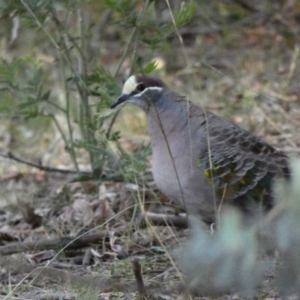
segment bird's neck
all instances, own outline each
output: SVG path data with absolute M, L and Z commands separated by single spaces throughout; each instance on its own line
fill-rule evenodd
M 188 119 L 188 112 L 187 107 L 184 106 L 184 103 L 171 101 L 173 103 L 168 103 L 169 100 L 164 99 L 163 102 L 157 102 L 155 106 L 152 106 L 147 115 L 148 119 L 148 130 L 152 140 L 158 140 L 166 136 L 170 136 L 180 133 L 184 134 L 187 127 Z

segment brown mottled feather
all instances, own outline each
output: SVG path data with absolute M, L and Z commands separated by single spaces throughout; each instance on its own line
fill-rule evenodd
M 205 119 L 202 125 L 205 130 L 202 143 L 207 145 L 207 147 L 203 147 L 199 157 L 199 166 L 204 172 L 210 182 L 214 184 L 215 191 L 226 200 L 231 199 L 236 204 L 242 206 L 246 203 L 242 200 L 247 196 L 247 199 L 252 199 L 257 202 L 261 200 L 266 207 L 272 206 L 272 184 L 275 176 L 282 176 L 288 179 L 289 175 L 288 159 L 286 155 L 269 145 L 253 134 L 209 112 L 200 112 Z M 191 103 L 190 116 L 199 118 L 199 111 Z M 207 136 L 209 139 L 209 147 L 207 140 Z

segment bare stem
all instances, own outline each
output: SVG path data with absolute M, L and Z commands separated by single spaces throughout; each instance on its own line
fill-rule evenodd
M 140 14 L 137 19 L 136 24 L 136 26 L 134 27 L 128 40 L 128 42 L 125 48 L 122 56 L 119 63 L 117 68 L 113 76 L 115 79 L 118 74 L 125 59 L 127 57 L 130 46 L 132 45 L 134 40 L 136 39 L 137 31 L 138 28 L 145 13 L 146 12 L 149 5 L 149 0 L 146 0 L 145 4 Z M 119 111 L 118 109 L 112 118 L 112 119 L 108 127 L 107 134 L 106 134 L 109 138 L 112 127 L 114 124 L 116 120 L 119 113 Z

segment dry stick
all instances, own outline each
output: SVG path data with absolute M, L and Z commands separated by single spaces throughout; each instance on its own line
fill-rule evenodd
M 82 265 L 86 266 L 90 265 L 90 263 L 92 255 L 91 249 L 87 249 L 84 254 L 82 261 Z
M 37 251 L 53 249 L 60 249 L 64 248 L 66 250 L 74 249 L 78 249 L 90 246 L 94 244 L 99 244 L 100 241 L 108 237 L 108 232 L 101 232 L 101 233 L 89 235 L 82 236 L 76 239 L 76 237 L 66 237 L 51 239 L 46 240 L 46 239 L 41 240 L 33 242 L 17 242 L 8 244 L 0 247 L 0 255 L 4 256 L 7 255 L 28 251 Z M 124 232 L 127 227 L 125 226 L 118 230 L 116 234 L 120 234 Z
M 294 76 L 297 65 L 298 57 L 299 57 L 299 53 L 300 51 L 299 46 L 295 46 L 295 49 L 293 54 L 292 59 L 290 66 L 288 75 L 283 87 L 284 91 L 287 88 L 290 83 L 293 76 Z
M 79 47 L 78 64 L 79 74 L 81 74 L 82 82 L 83 83 L 75 82 L 76 86 L 80 96 L 81 107 L 79 111 L 79 115 L 80 121 L 79 123 L 82 135 L 90 144 L 97 145 L 96 141 L 95 132 L 89 128 L 91 127 L 82 124 L 92 119 L 88 96 L 90 96 L 90 93 L 85 83 L 87 76 L 87 69 L 86 54 L 87 50 L 86 45 L 86 39 L 85 26 L 84 21 L 85 19 L 82 13 L 82 8 L 77 9 L 78 20 L 79 26 L 78 24 L 79 36 Z M 96 159 L 94 151 L 89 150 L 88 153 L 91 165 L 94 171 Z
M 264 91 L 261 92 L 274 98 L 276 98 L 282 101 L 289 102 L 294 102 L 298 100 L 298 95 L 287 95 L 278 93 L 270 89 L 268 89 Z M 257 88 L 258 92 L 260 92 L 259 89 L 258 90 Z M 256 89 L 254 88 L 253 88 L 254 90 Z
M 20 17 L 17 15 L 15 10 L 9 14 L 12 20 L 13 24 L 13 26 L 11 30 L 11 35 L 10 40 L 8 45 L 9 47 L 9 49 L 14 48 L 14 47 L 16 44 L 17 39 L 19 35 L 20 29 Z
M 68 133 L 69 137 L 69 142 L 67 139 L 63 131 L 61 129 L 60 132 L 65 144 L 69 149 L 69 153 L 72 161 L 78 173 L 79 173 L 79 169 L 75 150 L 73 132 L 70 119 L 70 102 L 71 104 L 70 93 L 68 92 L 67 83 L 65 79 L 66 77 L 65 68 L 63 65 L 63 58 L 67 61 L 72 71 L 80 80 L 81 84 L 84 84 L 81 76 L 80 78 L 80 74 L 77 74 L 71 62 L 72 62 L 68 46 L 66 44 L 66 39 L 72 43 L 74 47 L 78 52 L 80 57 L 82 54 L 77 44 L 73 40 L 68 32 L 66 36 L 67 37 L 63 37 L 61 45 L 62 49 L 59 49 L 58 54 L 59 52 L 60 58 L 59 60 L 60 64 L 61 71 L 64 93 L 65 91 L 66 101 L 65 117 L 66 117 Z M 52 17 L 53 21 L 59 32 L 67 32 L 64 27 L 58 19 L 52 10 Z M 79 87 L 79 83 L 75 79 L 75 83 L 77 87 L 78 93 L 80 93 Z M 57 127 L 59 130 L 59 123 L 55 122 Z M 55 117 L 54 120 L 55 121 Z
M 298 154 L 300 153 L 300 149 L 299 148 L 289 147 L 284 147 L 280 148 L 282 147 L 277 147 L 278 150 L 286 153 L 294 153 Z
M 134 275 L 136 280 L 137 288 L 137 289 L 141 296 L 145 295 L 146 292 L 144 284 L 141 270 L 141 266 L 138 260 L 136 259 L 135 258 L 132 262 Z
M 25 160 L 15 156 L 15 155 L 10 152 L 6 154 L 0 153 L 0 157 L 5 157 L 3 158 L 11 159 L 20 163 L 34 167 L 40 170 L 46 171 L 49 172 L 59 172 L 63 174 L 76 174 L 80 176 L 91 176 L 94 174 L 91 172 L 83 171 L 79 171 L 79 173 L 75 170 L 71 170 L 55 168 L 44 166 L 28 161 Z M 123 177 L 117 174 L 113 175 L 109 176 L 111 175 L 102 174 L 101 177 L 97 177 L 97 180 L 107 181 L 120 182 L 124 182 Z
M 174 226 L 182 228 L 188 228 L 188 222 L 187 217 L 185 214 L 177 215 L 172 215 L 153 213 L 149 212 L 145 212 L 139 216 L 139 227 L 143 227 L 150 223 L 146 221 L 150 221 L 151 224 L 155 226 L 159 226 L 163 225 Z
M 115 72 L 113 76 L 113 78 L 116 78 L 126 57 L 130 46 L 135 38 L 135 37 L 137 33 L 137 29 L 140 23 L 140 21 L 143 17 L 149 5 L 149 0 L 147 0 L 140 14 L 137 19 L 136 24 L 132 31 L 125 49 L 119 63 Z M 109 137 L 113 126 L 119 114 L 120 110 L 117 110 L 112 118 L 112 119 L 108 127 L 108 129 L 106 135 Z
M 115 73 L 113 77 L 115 78 L 117 75 L 123 62 L 124 61 L 128 51 L 129 47 L 129 46 L 133 40 L 136 34 L 136 28 L 135 26 L 131 33 L 131 35 L 124 51 L 119 64 Z M 106 134 L 109 138 L 113 125 L 115 122 L 119 114 L 120 110 L 117 110 L 112 118 L 112 119 L 108 127 L 108 129 Z
M 18 157 L 13 154 L 12 152 L 8 152 L 7 154 L 0 153 L 0 157 L 11 159 L 20 163 L 28 165 L 44 171 L 51 172 L 58 172 L 68 174 L 75 174 L 79 173 L 75 170 L 71 170 L 55 168 L 44 166 L 26 160 Z M 93 174 L 91 172 L 81 171 L 80 171 L 79 175 L 89 175 Z

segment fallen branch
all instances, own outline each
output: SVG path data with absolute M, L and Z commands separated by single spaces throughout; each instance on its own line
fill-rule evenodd
M 36 168 L 43 171 L 50 172 L 55 172 L 65 174 L 75 174 L 78 176 L 72 180 L 72 182 L 79 181 L 86 181 L 95 179 L 105 181 L 123 182 L 124 181 L 124 177 L 120 174 L 111 175 L 111 176 L 104 174 L 93 174 L 92 172 L 86 171 L 81 171 L 77 172 L 76 170 L 72 170 L 56 168 L 45 166 L 29 161 L 26 160 L 16 156 L 13 153 L 9 152 L 6 154 L 0 153 L 0 157 L 13 160 L 20 163 Z
M 132 262 L 133 267 L 133 271 L 135 278 L 137 286 L 137 289 L 140 295 L 140 296 L 144 297 L 146 294 L 146 292 L 144 284 L 141 270 L 141 266 L 138 260 L 136 259 L 135 258 Z
M 63 248 L 66 250 L 71 250 L 78 249 L 90 246 L 95 244 L 99 244 L 102 240 L 108 237 L 108 232 L 101 232 L 101 233 L 90 235 L 85 235 L 77 238 L 75 237 L 65 237 L 52 239 L 42 240 L 31 242 L 21 242 L 11 243 L 0 247 L 0 255 L 4 256 L 22 252 L 31 251 L 39 251 L 48 250 L 52 249 L 59 250 Z M 124 233 L 127 227 L 123 227 L 119 230 L 114 234 L 120 234 Z
M 49 172 L 58 172 L 66 174 L 78 174 L 76 170 L 69 170 L 65 169 L 55 168 L 44 166 L 43 166 L 40 164 L 34 163 L 18 157 L 13 154 L 12 152 L 8 152 L 7 154 L 0 153 L 0 156 L 4 158 L 11 159 L 15 161 L 26 165 L 31 166 L 40 170 L 46 171 Z M 90 172 L 80 171 L 80 174 L 85 175 L 91 175 L 92 173 Z
M 167 225 L 172 226 L 183 228 L 188 228 L 188 222 L 186 214 L 181 214 L 175 215 L 169 214 L 171 215 L 165 214 L 159 214 L 150 212 L 146 212 L 142 214 L 141 214 L 139 218 L 139 225 L 142 227 L 146 226 L 150 223 L 152 225 L 159 226 L 163 225 L 163 226 Z

